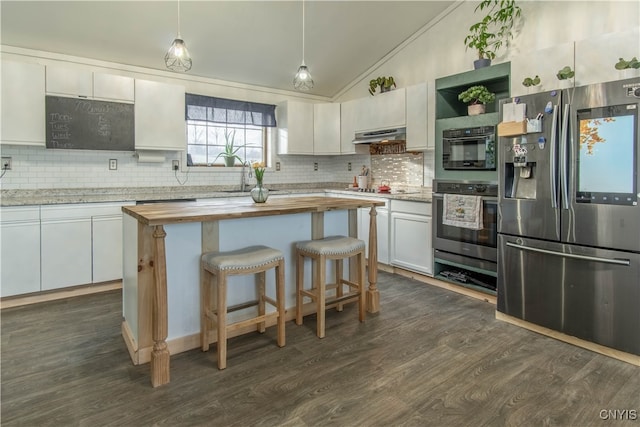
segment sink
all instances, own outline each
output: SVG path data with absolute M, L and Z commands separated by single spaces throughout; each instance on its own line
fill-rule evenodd
M 239 190 L 222 190 L 216 192 L 223 193 L 230 193 L 245 194 L 249 195 L 250 194 L 250 190 L 247 190 L 243 192 Z M 269 192 L 272 193 L 278 192 L 283 190 L 273 190 L 269 189 Z
M 169 203 L 188 202 L 192 202 L 197 200 L 194 198 L 186 198 L 184 199 L 162 199 L 144 200 L 140 200 L 136 201 L 136 205 L 144 204 L 159 203 Z

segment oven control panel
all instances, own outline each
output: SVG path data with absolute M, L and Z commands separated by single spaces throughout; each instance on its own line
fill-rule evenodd
M 494 182 L 455 181 L 434 181 L 434 192 L 438 193 L 478 195 L 487 196 L 498 196 L 498 184 Z

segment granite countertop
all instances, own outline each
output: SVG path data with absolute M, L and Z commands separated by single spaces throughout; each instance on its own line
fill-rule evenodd
M 116 202 L 128 202 L 158 200 L 172 200 L 218 198 L 229 197 L 246 197 L 250 195 L 248 191 L 243 192 L 218 186 L 188 186 L 184 187 L 134 187 L 90 188 L 47 189 L 29 190 L 0 190 L 0 206 L 16 206 L 91 203 Z M 431 202 L 431 188 L 425 187 L 417 187 L 395 190 L 390 193 L 379 193 L 359 192 L 345 188 L 344 184 L 336 183 L 322 183 L 318 184 L 275 185 L 269 187 L 273 195 L 300 194 L 314 192 L 330 192 L 360 197 L 365 197 L 395 199 L 425 202 Z

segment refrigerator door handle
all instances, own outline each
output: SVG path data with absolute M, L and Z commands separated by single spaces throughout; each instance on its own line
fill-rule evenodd
M 570 104 L 565 104 L 560 142 L 561 146 L 560 173 L 560 177 L 562 189 L 562 201 L 563 209 L 569 210 L 569 202 L 568 179 L 567 175 L 568 171 L 568 159 L 569 131 L 569 122 Z
M 557 148 L 558 138 L 557 134 L 558 110 L 558 105 L 556 104 L 553 108 L 550 148 L 551 155 L 550 160 L 551 163 L 550 168 L 551 196 L 551 205 L 553 209 L 557 209 L 558 207 L 557 183 L 556 179 L 557 177 L 556 173 L 557 167 Z
M 546 254 L 555 255 L 567 258 L 577 259 L 581 260 L 599 262 L 618 265 L 629 266 L 631 261 L 628 259 L 613 259 L 597 257 L 575 254 L 558 252 L 544 249 L 531 247 L 515 243 L 507 242 L 506 243 L 507 246 L 527 251 L 542 253 Z

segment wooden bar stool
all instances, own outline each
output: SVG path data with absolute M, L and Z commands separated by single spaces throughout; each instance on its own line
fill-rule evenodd
M 264 246 L 252 246 L 232 251 L 204 253 L 201 258 L 201 341 L 202 351 L 208 351 L 210 339 L 209 332 L 211 320 L 215 321 L 217 328 L 217 364 L 219 369 L 226 369 L 227 343 L 228 333 L 248 326 L 256 324 L 258 332 L 264 333 L 266 319 L 277 318 L 277 345 L 282 348 L 285 344 L 285 310 L 284 287 L 284 256 L 281 251 Z M 227 307 L 227 276 L 256 274 L 258 295 L 258 300 Z M 228 324 L 226 317 L 227 313 L 258 305 L 258 315 L 252 318 Z M 276 287 L 276 300 L 267 296 L 265 288 L 266 271 L 275 267 Z M 266 313 L 265 302 L 275 307 L 277 311 L 270 313 Z M 211 307 L 212 294 L 215 299 L 214 305 L 215 311 Z
M 302 312 L 304 297 L 310 298 L 316 303 L 317 323 L 317 336 L 321 338 L 325 337 L 325 308 L 335 305 L 340 312 L 344 303 L 358 302 L 359 322 L 365 321 L 365 242 L 356 238 L 341 236 L 330 236 L 322 239 L 296 242 L 296 325 L 303 325 L 303 316 Z M 357 277 L 356 282 L 343 279 L 343 260 L 356 256 Z M 304 257 L 310 257 L 316 267 L 311 289 L 304 289 Z M 326 260 L 335 260 L 335 283 L 326 283 Z M 327 291 L 335 290 L 335 295 L 327 297 Z M 348 285 L 348 293 L 344 293 L 344 285 Z

